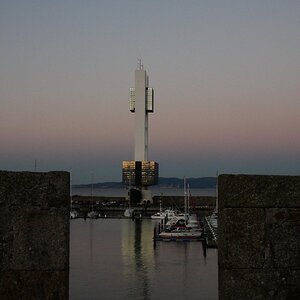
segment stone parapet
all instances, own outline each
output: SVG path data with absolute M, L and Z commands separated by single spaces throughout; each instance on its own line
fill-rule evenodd
M 69 237 L 70 185 L 69 172 L 50 172 L 46 173 L 28 172 L 16 172 L 0 171 L 0 299 L 68 299 L 69 246 Z
M 218 182 L 219 206 L 219 235 L 218 239 L 219 259 L 219 299 L 300 299 L 300 176 L 220 175 Z

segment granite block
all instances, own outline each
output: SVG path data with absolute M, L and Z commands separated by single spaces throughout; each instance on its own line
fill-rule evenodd
M 271 270 L 253 269 L 231 269 L 225 270 L 220 274 L 219 299 L 226 299 L 260 300 L 296 300 L 300 299 L 300 289 L 299 285 L 300 279 L 300 270 L 290 270 L 286 269 L 269 271 Z
M 69 286 L 68 271 L 16 271 L 12 270 L 8 271 L 0 272 L 0 299 L 5 300 L 22 300 L 20 299 L 28 300 L 26 299 L 35 300 L 67 300 L 69 292 Z
M 16 172 L 0 171 L 0 299 L 68 299 L 69 249 L 69 239 L 70 183 L 69 172 L 50 172 L 46 173 L 30 172 Z
M 228 207 L 287 207 L 300 207 L 300 176 L 271 176 L 249 175 L 219 175 L 218 180 L 219 208 Z
M 218 245 L 219 249 L 226 249 L 226 251 L 219 251 L 219 264 L 223 265 L 224 268 L 247 268 L 245 267 L 256 268 L 263 267 L 265 258 L 264 259 L 265 247 L 264 239 L 265 231 L 264 233 L 265 225 L 265 211 L 261 208 L 253 208 L 237 209 L 227 208 L 221 210 L 219 214 L 218 233 Z
M 300 176 L 269 176 L 247 175 L 220 175 L 219 180 L 219 216 L 218 227 L 219 281 L 219 300 L 236 299 L 254 300 L 267 299 L 300 299 Z

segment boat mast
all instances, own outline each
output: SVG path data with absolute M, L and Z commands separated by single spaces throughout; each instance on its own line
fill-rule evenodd
M 70 209 L 72 212 L 72 176 L 70 172 L 70 203 L 71 209 Z
M 188 192 L 187 201 L 187 214 L 189 217 L 189 208 L 190 194 L 190 188 L 188 183 L 187 187 L 188 189 L 187 194 Z
M 184 211 L 185 217 L 184 216 L 185 223 L 185 227 L 187 224 L 187 220 L 186 216 L 187 212 L 187 199 L 186 184 L 186 178 L 184 175 Z
M 130 166 L 130 170 L 129 183 L 129 204 L 128 202 L 129 206 L 129 212 L 131 208 L 131 183 L 132 171 Z
M 218 171 L 216 175 L 217 176 L 216 189 L 216 208 L 215 209 L 217 213 L 218 211 Z
M 160 213 L 162 213 L 162 204 L 161 206 L 162 202 L 162 195 L 160 198 Z
M 91 175 L 91 194 L 92 208 L 92 212 L 93 210 L 93 172 Z

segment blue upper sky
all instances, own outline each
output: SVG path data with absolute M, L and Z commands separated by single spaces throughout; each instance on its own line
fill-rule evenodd
M 128 103 L 129 88 L 134 82 L 134 71 L 140 57 L 150 78 L 150 84 L 155 90 L 155 113 L 149 117 L 149 158 L 160 162 L 160 176 L 196 177 L 214 176 L 217 170 L 221 173 L 300 174 L 300 141 L 298 131 L 300 127 L 300 55 L 300 1 L 258 0 L 247 1 L 233 0 L 222 1 L 176 0 L 153 1 L 131 0 L 85 1 L 1 0 L 0 5 L 0 169 L 17 170 L 33 170 L 36 159 L 39 171 L 58 170 L 72 171 L 74 183 L 89 182 L 93 172 L 95 181 L 121 180 L 121 161 L 133 158 L 133 128 L 134 116 L 129 112 Z

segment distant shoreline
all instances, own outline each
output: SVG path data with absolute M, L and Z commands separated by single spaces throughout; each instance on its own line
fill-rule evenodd
M 209 189 L 216 188 L 217 181 L 217 177 L 202 177 L 198 178 L 186 178 L 186 181 L 191 189 Z M 170 177 L 160 177 L 158 185 L 154 186 L 154 188 L 171 189 L 182 189 L 184 182 L 182 178 Z M 110 189 L 112 188 L 117 189 L 122 189 L 126 188 L 122 182 L 103 182 L 101 183 L 93 183 L 93 188 Z M 92 184 L 88 183 L 89 184 L 78 184 L 71 186 L 76 189 L 87 188 L 91 188 Z
M 93 195 L 96 196 L 119 197 L 128 197 L 129 189 L 124 187 L 120 188 L 105 188 L 93 187 Z M 182 196 L 184 192 L 182 188 L 167 188 L 156 186 L 150 188 L 152 196 Z M 190 196 L 216 196 L 216 188 L 190 188 Z M 92 192 L 91 190 L 91 186 L 87 186 L 89 187 L 72 188 L 72 195 L 90 196 Z

